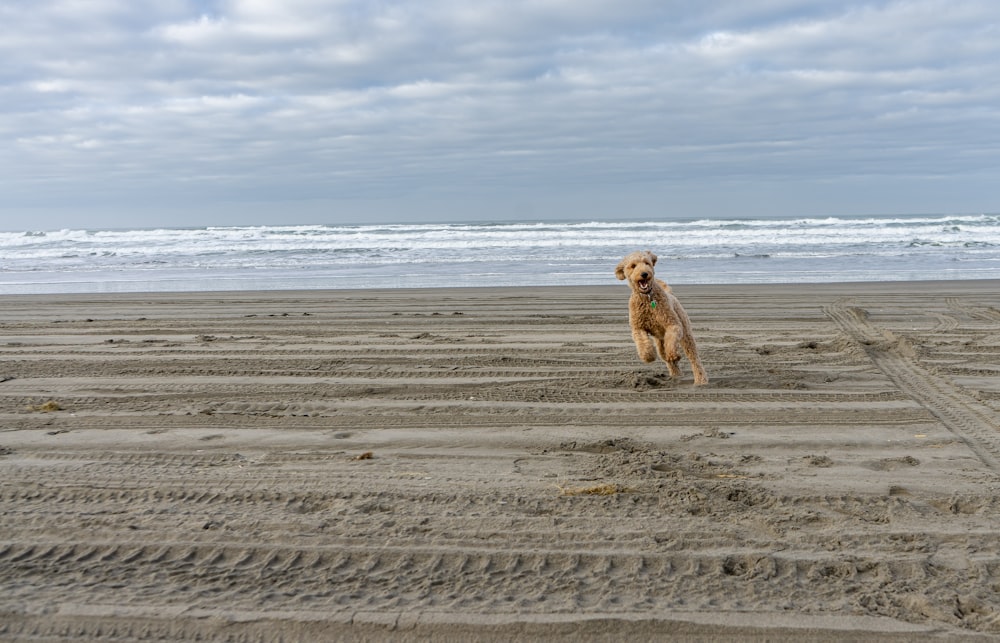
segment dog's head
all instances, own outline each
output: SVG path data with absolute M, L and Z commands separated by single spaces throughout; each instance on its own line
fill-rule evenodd
M 656 255 L 649 250 L 634 252 L 623 258 L 616 268 L 615 273 L 618 280 L 628 280 L 630 287 L 641 294 L 650 294 L 654 283 L 654 269 L 657 259 Z

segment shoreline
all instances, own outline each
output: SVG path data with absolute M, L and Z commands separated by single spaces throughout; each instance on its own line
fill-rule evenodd
M 0 291 L 0 298 L 25 297 L 47 298 L 51 297 L 72 298 L 103 297 L 132 297 L 152 295 L 174 296 L 199 295 L 237 296 L 241 294 L 253 294 L 262 296 L 281 293 L 298 294 L 372 292 L 384 292 L 395 291 L 419 293 L 434 291 L 449 292 L 467 290 L 476 292 L 491 289 L 579 289 L 623 287 L 622 283 L 610 282 L 597 284 L 492 285 L 430 286 L 422 287 L 402 286 L 360 287 L 354 288 L 320 287 L 309 288 L 295 287 L 278 288 L 146 290 L 63 292 L 5 293 Z M 943 288 L 948 285 L 968 284 L 973 287 L 977 285 L 1000 284 L 1000 277 L 961 279 L 901 279 L 869 281 L 828 281 L 812 282 L 806 281 L 776 282 L 708 282 L 702 283 L 672 282 L 668 276 L 667 280 L 673 288 L 699 289 L 718 288 L 778 288 L 797 289 L 806 288 L 837 289 L 855 286 L 863 289 L 884 287 L 889 289 L 894 285 L 919 284 L 936 288 Z
M 586 290 L 619 289 L 627 293 L 627 287 L 622 281 L 600 284 L 570 285 L 506 285 L 346 288 L 287 288 L 281 289 L 144 291 L 109 292 L 35 293 L 0 294 L 0 298 L 32 298 L 45 299 L 54 297 L 86 300 L 94 298 L 126 298 L 206 296 L 227 298 L 245 296 L 267 297 L 273 295 L 278 297 L 295 296 L 313 298 L 328 294 L 340 296 L 361 293 L 387 293 L 396 292 L 418 295 L 436 292 L 447 293 L 459 293 L 466 291 L 485 294 L 491 291 L 502 291 L 519 290 L 530 292 L 556 290 Z M 789 292 L 840 291 L 853 288 L 878 291 L 919 286 L 943 291 L 949 287 L 956 287 L 960 290 L 1000 287 L 1000 278 L 909 280 L 755 283 L 674 283 L 666 279 L 671 288 L 698 291 L 743 289 L 784 290 Z
M 0 530 L 0 637 L 54 637 L 71 625 L 83 640 L 169 631 L 169 639 L 352 636 L 376 640 L 553 638 L 594 640 L 715 637 L 777 640 L 995 636 L 1000 630 L 994 589 L 1000 581 L 1000 494 L 1000 281 L 994 280 L 817 284 L 673 285 L 691 320 L 710 383 L 694 388 L 686 359 L 681 380 L 667 378 L 665 365 L 639 362 L 628 330 L 626 285 L 31 295 L 6 295 L 0 321 L 0 468 L 6 519 Z

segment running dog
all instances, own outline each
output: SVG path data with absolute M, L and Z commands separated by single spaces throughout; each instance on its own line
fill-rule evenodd
M 694 336 L 691 331 L 689 317 L 666 283 L 653 277 L 657 256 L 648 250 L 630 253 L 616 266 L 615 275 L 620 280 L 627 280 L 632 292 L 629 302 L 629 319 L 633 337 L 639 357 L 646 363 L 655 361 L 657 352 L 667 364 L 672 378 L 680 377 L 678 343 L 691 363 L 695 385 L 703 385 L 709 382 L 700 360 Z

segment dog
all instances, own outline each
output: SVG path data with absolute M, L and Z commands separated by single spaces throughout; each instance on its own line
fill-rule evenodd
M 695 339 L 691 331 L 689 318 L 679 301 L 671 292 L 668 284 L 654 277 L 654 268 L 658 257 L 648 250 L 630 253 L 617 265 L 615 273 L 618 280 L 627 280 L 632 292 L 629 302 L 629 320 L 633 338 L 640 360 L 649 363 L 655 361 L 657 352 L 667 364 L 672 378 L 680 377 L 678 343 L 683 350 L 691 364 L 696 385 L 708 384 L 708 379 L 701 363 Z

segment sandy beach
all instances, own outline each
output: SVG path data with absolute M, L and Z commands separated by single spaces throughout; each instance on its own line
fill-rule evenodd
M 686 360 L 681 380 L 668 379 L 665 363 L 641 364 L 629 336 L 626 286 L 31 296 L 4 296 L 0 310 L 0 639 L 41 641 L 118 640 L 663 640 L 888 640 L 993 638 L 1000 630 L 1000 281 L 673 287 L 692 319 L 710 384 L 695 388 Z

